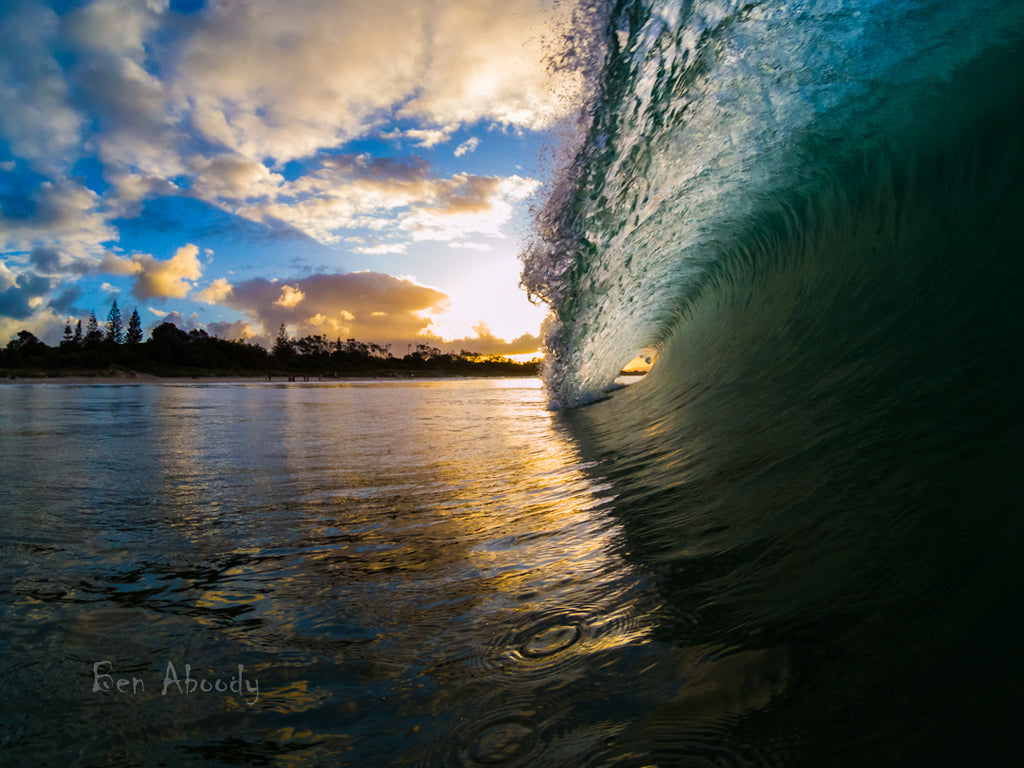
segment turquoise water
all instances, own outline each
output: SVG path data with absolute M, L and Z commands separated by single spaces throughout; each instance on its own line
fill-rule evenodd
M 591 401 L 638 349 L 649 347 L 671 357 L 677 337 L 716 322 L 761 322 L 769 334 L 790 321 L 811 328 L 839 323 L 856 340 L 902 328 L 896 313 L 914 312 L 925 327 L 935 319 L 968 326 L 978 305 L 1013 301 L 1020 254 L 1021 98 L 1024 87 L 1024 8 L 1014 1 L 977 3 L 827 0 L 755 2 L 615 2 L 602 31 L 607 57 L 593 85 L 590 127 L 538 220 L 536 241 L 525 255 L 524 285 L 555 311 L 548 335 L 550 388 L 555 406 Z M 713 316 L 726 302 L 745 302 L 748 294 L 765 307 L 739 317 Z M 995 317 L 986 332 L 1013 338 L 1012 318 Z M 744 349 L 733 328 L 722 328 L 713 344 Z M 934 287 L 966 280 L 977 284 L 933 298 Z M 932 301 L 931 308 L 915 307 L 923 296 Z

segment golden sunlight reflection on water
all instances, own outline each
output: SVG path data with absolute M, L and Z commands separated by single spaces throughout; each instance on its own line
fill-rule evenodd
M 51 742 L 24 741 L 47 760 L 72 743 L 100 761 L 114 757 L 98 726 L 114 712 L 126 723 L 117 759 L 172 762 L 186 755 L 217 763 L 240 758 L 294 765 L 341 763 L 424 765 L 602 765 L 623 754 L 641 754 L 649 734 L 638 721 L 662 733 L 664 713 L 707 710 L 727 718 L 762 701 L 776 675 L 752 697 L 743 692 L 758 659 L 736 670 L 715 660 L 714 648 L 676 648 L 656 637 L 663 600 L 633 557 L 600 465 L 584 460 L 564 421 L 549 411 L 538 380 L 519 379 L 44 388 L 32 394 L 34 415 L 20 420 L 16 402 L 3 413 L 21 442 L 4 469 L 15 495 L 7 513 L 18 539 L 9 565 L 20 573 L 6 617 L 15 641 L 6 647 L 18 687 L 53 687 L 69 671 L 88 681 L 93 660 L 147 682 L 137 699 L 98 698 L 86 685 L 62 689 L 53 705 L 67 715 Z M 226 679 L 241 667 L 260 692 L 247 695 L 164 695 L 161 690 L 167 663 L 207 680 Z M 45 410 L 61 415 L 59 454 L 46 428 L 26 438 Z M 46 717 L 30 703 L 19 716 L 23 731 Z M 699 679 L 705 694 L 683 692 L 680 680 Z M 50 479 L 63 471 L 76 485 L 64 489 Z M 76 471 L 82 455 L 91 456 L 89 474 Z M 51 656 L 42 666 L 32 661 L 41 648 Z
M 159 616 L 153 637 L 123 645 L 119 658 L 156 675 L 165 656 L 191 657 L 197 675 L 242 664 L 260 682 L 258 728 L 264 740 L 330 753 L 348 740 L 374 738 L 402 722 L 418 736 L 400 745 L 411 762 L 447 762 L 456 756 L 488 765 L 535 753 L 541 729 L 554 727 L 576 707 L 577 687 L 590 688 L 587 673 L 621 647 L 644 641 L 650 630 L 649 610 L 635 599 L 637 576 L 621 555 L 621 531 L 606 509 L 612 498 L 553 417 L 537 380 L 353 382 L 323 385 L 193 385 L 81 390 L 79 394 L 111 410 L 133 400 L 140 414 L 128 456 L 146 466 L 129 501 L 117 500 L 115 467 L 100 462 L 94 482 L 103 488 L 104 508 L 86 536 L 96 550 L 119 551 L 117 578 L 94 572 L 97 592 L 119 601 L 123 622 L 105 618 L 113 636 L 86 631 L 86 613 L 68 620 L 78 656 L 103 655 L 122 625 L 139 633 L 138 615 Z M 203 711 L 251 721 L 254 709 L 241 698 L 203 699 Z M 587 738 L 595 750 L 608 729 L 602 726 Z M 172 734 L 197 733 L 202 742 L 204 726 L 194 724 Z M 282 727 L 279 718 L 313 718 Z

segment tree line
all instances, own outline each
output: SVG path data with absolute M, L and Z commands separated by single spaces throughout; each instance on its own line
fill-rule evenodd
M 53 348 L 27 330 L 20 331 L 0 352 L 0 369 L 14 375 L 35 372 L 71 373 L 125 370 L 166 376 L 183 375 L 377 376 L 440 375 L 536 375 L 538 363 L 519 363 L 502 357 L 486 357 L 467 350 L 449 354 L 426 344 L 410 345 L 403 357 L 394 356 L 390 346 L 316 335 L 293 339 L 282 325 L 271 350 L 244 340 L 228 340 L 209 335 L 205 330 L 183 331 L 169 321 L 155 326 L 146 340 L 138 312 L 134 309 L 126 325 L 115 300 L 104 326 L 91 311 L 83 330 L 81 319 L 74 327 L 67 323 L 61 342 Z

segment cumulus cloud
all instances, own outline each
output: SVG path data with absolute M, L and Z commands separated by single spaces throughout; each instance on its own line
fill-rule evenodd
M 495 336 L 486 323 L 481 322 L 472 328 L 476 332 L 476 336 L 449 340 L 439 339 L 439 343 L 445 347 L 455 350 L 465 349 L 483 355 L 502 355 L 507 356 L 536 353 L 542 348 L 542 342 L 536 335 L 524 334 L 510 341 Z
M 3 306 L 22 317 L 28 309 L 43 313 L 42 284 L 100 274 L 129 276 L 139 299 L 185 298 L 204 271 L 194 246 L 186 246 L 169 259 L 114 253 L 120 219 L 138 217 L 146 200 L 187 195 L 253 221 L 290 228 L 328 245 L 361 233 L 367 239 L 353 250 L 368 254 L 404 253 L 409 242 L 427 240 L 479 246 L 504 235 L 502 228 L 539 182 L 517 177 L 440 173 L 420 158 L 391 159 L 341 153 L 349 140 L 388 137 L 399 148 L 437 148 L 467 129 L 499 127 L 516 131 L 546 128 L 576 107 L 583 79 L 572 67 L 554 66 L 576 3 L 548 0 L 433 0 L 428 4 L 391 0 L 301 0 L 218 0 L 185 17 L 166 0 L 91 0 L 57 4 L 43 0 L 6 0 L 0 13 L 0 105 L 0 142 L 15 158 L 0 162 L 0 252 L 8 253 Z M 371 322 L 372 315 L 342 306 L 355 319 L 314 307 L 303 321 L 309 328 Z M 212 304 L 232 301 L 231 285 L 214 281 L 194 295 Z M 382 309 L 373 322 L 418 325 L 402 313 Z M 480 142 L 474 136 L 450 151 L 458 158 L 474 151 Z M 293 306 L 276 306 L 275 312 L 299 312 L 315 295 L 297 283 L 307 298 Z
M 291 309 L 295 307 L 305 299 L 305 293 L 297 287 L 289 285 L 283 285 L 279 298 L 274 302 L 274 306 Z
M 0 339 L 8 338 L 24 328 L 51 344 L 60 335 L 55 329 L 58 323 L 63 328 L 63 321 L 60 315 L 77 310 L 75 304 L 81 294 L 79 287 L 71 286 L 49 298 L 60 286 L 59 277 L 48 272 L 61 266 L 62 259 L 55 253 L 40 249 L 29 254 L 28 265 L 15 265 L 16 269 L 12 269 L 7 263 L 0 261 Z
M 128 171 L 117 168 L 107 169 L 106 176 L 112 189 L 105 195 L 110 215 L 131 218 L 138 216 L 143 202 L 148 199 L 179 195 L 183 192 L 174 182 L 161 176 Z
M 165 312 L 159 312 L 150 307 L 150 311 L 157 315 L 159 319 L 153 322 L 149 325 L 148 330 L 151 331 L 155 327 L 163 323 L 171 323 L 181 330 L 187 331 L 198 330 L 202 327 L 197 313 L 192 313 L 186 317 L 177 311 Z
M 164 2 L 139 3 L 135 0 L 94 0 L 68 14 L 62 21 L 63 44 L 76 51 L 77 56 L 68 76 L 78 102 L 93 119 L 98 130 L 94 140 L 100 159 L 117 169 L 169 178 L 184 170 L 181 153 L 188 140 L 180 128 L 179 113 L 185 105 L 174 102 L 165 80 L 156 74 L 151 52 L 159 49 L 155 41 L 168 4 Z
M 5 4 L 4 21 L 0 25 L 0 100 L 0 134 L 5 137 L 12 152 L 43 172 L 60 173 L 77 155 L 84 118 L 71 104 L 69 89 L 54 54 L 56 46 L 60 20 L 53 10 L 41 3 L 30 0 L 14 0 Z
M 449 140 L 458 126 L 454 124 L 440 128 L 395 130 L 383 133 L 382 138 L 400 141 L 405 140 L 411 141 L 416 146 L 430 149 Z
M 22 320 L 30 317 L 40 305 L 42 298 L 53 288 L 53 282 L 51 278 L 30 272 L 15 275 L 5 268 L 5 272 L 0 277 L 6 287 L 0 294 L 0 316 Z
M 504 178 L 483 178 L 459 173 L 451 179 L 448 187 L 440 192 L 433 205 L 427 204 L 413 208 L 401 221 L 401 227 L 409 233 L 414 240 L 452 241 L 475 235 L 502 237 L 502 226 L 513 217 L 515 203 L 524 200 L 534 193 L 540 185 L 538 181 L 515 176 Z
M 265 334 L 258 334 L 251 324 L 243 320 L 231 322 L 215 322 L 207 324 L 206 329 L 209 334 L 222 339 L 250 341 L 257 343 L 262 343 L 267 347 L 269 339 Z
M 536 335 L 526 334 L 510 341 L 497 337 L 483 321 L 473 327 L 476 336 L 446 340 L 433 332 L 431 316 L 445 311 L 449 300 L 445 293 L 419 284 L 412 280 L 374 272 L 318 274 L 284 283 L 259 278 L 237 284 L 224 294 L 222 305 L 241 312 L 250 319 L 231 323 L 211 323 L 208 331 L 223 338 L 242 338 L 269 345 L 283 323 L 294 336 L 325 335 L 329 338 L 354 338 L 366 341 L 397 344 L 399 353 L 403 344 L 427 343 L 448 350 L 466 349 L 485 355 L 510 355 L 535 353 L 542 345 Z
M 63 315 L 68 314 L 81 314 L 82 310 L 77 307 L 77 302 L 82 293 L 81 289 L 77 286 L 71 286 L 49 300 L 49 308 L 53 311 Z
M 22 330 L 28 330 L 46 343 L 52 345 L 59 341 L 61 332 L 65 323 L 66 319 L 58 315 L 50 307 L 43 307 L 34 312 L 30 318 L 24 319 L 5 316 L 0 312 L 0 340 L 9 340 Z
M 4 250 L 30 250 L 34 248 L 58 250 L 71 258 L 79 258 L 100 252 L 102 243 L 116 238 L 116 230 L 108 223 L 106 214 L 102 210 L 100 197 L 88 188 L 68 179 L 45 181 L 29 191 L 21 191 L 11 194 L 0 193 L 0 247 Z
M 449 244 L 449 247 L 486 252 L 492 250 L 492 245 L 482 242 L 464 241 L 466 242 L 454 242 Z
M 401 0 L 308 0 L 300 4 L 283 4 L 269 0 L 224 0 L 210 7 L 185 44 L 173 87 L 191 105 L 192 124 L 208 139 L 247 157 L 274 157 L 281 161 L 305 156 L 365 134 L 382 120 L 394 116 L 420 121 L 419 135 L 405 133 L 427 146 L 446 140 L 453 126 L 484 121 L 524 128 L 544 128 L 566 113 L 581 85 L 577 73 L 547 66 L 559 40 L 559 28 L 569 23 L 572 7 L 543 0 L 506 0 L 498 6 L 488 0 L 436 0 L 428 5 Z
M 0 291 L 4 291 L 17 284 L 17 275 L 4 262 L 0 261 Z
M 230 294 L 233 288 L 226 278 L 217 278 L 208 286 L 197 294 L 196 298 L 200 301 L 213 304 L 218 304 L 223 303 Z
M 213 201 L 220 200 L 234 201 L 255 198 L 275 198 L 284 180 L 282 175 L 269 171 L 263 163 L 242 157 L 230 155 L 223 155 L 207 160 L 196 162 L 198 174 L 192 188 L 195 194 L 205 199 Z
M 98 262 L 84 264 L 84 273 L 97 273 L 119 275 L 132 275 L 140 273 L 144 268 L 141 262 L 132 258 L 123 257 L 107 250 Z
M 399 159 L 361 155 L 327 155 L 321 157 L 312 171 L 296 180 L 277 184 L 273 195 L 236 208 L 239 214 L 259 222 L 281 221 L 324 243 L 343 241 L 351 231 L 361 229 L 399 235 L 406 240 L 454 241 L 473 236 L 502 237 L 502 228 L 513 216 L 516 205 L 536 192 L 541 182 L 523 177 L 481 176 L 462 172 L 446 177 L 434 175 L 426 162 L 419 158 Z M 400 243 L 388 243 L 377 246 L 356 248 L 359 253 L 394 253 L 404 246 Z
M 47 248 L 35 247 L 29 255 L 29 262 L 36 271 L 43 274 L 53 274 L 61 272 L 66 265 L 66 261 L 57 251 Z
M 481 141 L 478 137 L 471 137 L 462 143 L 455 149 L 453 153 L 455 157 L 461 157 L 466 154 L 474 151 L 480 145 Z
M 425 315 L 442 308 L 448 297 L 440 291 L 389 275 L 372 272 L 315 274 L 283 284 L 260 278 L 236 284 L 224 298 L 222 304 L 243 313 L 254 322 L 258 322 L 267 333 L 275 334 L 282 323 L 298 335 L 323 334 L 333 338 L 355 338 L 378 341 L 415 338 L 428 328 L 430 321 Z
M 550 64 L 560 57 L 575 4 L 541 0 L 440 0 L 425 5 L 397 0 L 312 0 L 283 4 L 274 0 L 221 0 L 185 20 L 164 0 L 96 0 L 73 4 L 61 16 L 42 0 L 8 0 L 0 30 L 0 101 L 19 108 L 0 110 L 0 130 L 14 154 L 49 175 L 54 184 L 85 151 L 97 154 L 114 189 L 110 202 L 128 204 L 145 194 L 166 193 L 184 176 L 202 199 L 230 202 L 272 192 L 282 178 L 263 163 L 282 164 L 393 127 L 389 135 L 428 149 L 448 141 L 458 128 L 483 123 L 534 129 L 546 127 L 573 108 L 582 85 L 578 71 Z M 456 149 L 456 156 L 474 150 L 477 141 L 471 138 Z
M 132 290 L 133 294 L 140 299 L 165 298 L 184 298 L 193 287 L 192 281 L 197 280 L 201 277 L 202 271 L 198 256 L 199 249 L 194 244 L 188 244 L 178 249 L 169 260 L 161 261 L 148 254 L 134 254 L 130 261 L 138 266 L 135 284 Z

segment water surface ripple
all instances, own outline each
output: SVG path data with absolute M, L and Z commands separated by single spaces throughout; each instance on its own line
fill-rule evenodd
M 5 490 L 0 563 L 0 716 L 4 764 L 147 765 L 186 762 L 212 764 L 365 765 L 572 765 L 625 726 L 628 673 L 618 665 L 623 648 L 653 663 L 675 652 L 648 637 L 659 601 L 621 551 L 621 532 L 607 508 L 613 499 L 549 411 L 537 380 L 309 384 L 5 385 L 0 391 L 0 484 Z

